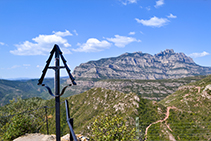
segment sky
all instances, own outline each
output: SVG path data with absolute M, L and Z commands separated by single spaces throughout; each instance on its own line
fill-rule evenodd
M 154 55 L 166 49 L 172 49 L 176 52 L 182 52 L 193 59 L 198 65 L 211 67 L 211 0 L 0 0 L 0 65 L 0 79 L 38 78 L 40 78 L 43 69 L 49 56 L 54 44 L 58 45 L 63 53 L 68 65 L 72 73 L 75 67 L 92 60 L 98 60 L 102 58 L 116 57 L 127 52 L 131 53 L 140 51 Z M 48 70 L 46 77 L 54 77 L 54 70 Z M 61 69 L 61 76 L 68 76 L 65 70 Z M 54 66 L 54 60 L 53 58 L 50 65 Z

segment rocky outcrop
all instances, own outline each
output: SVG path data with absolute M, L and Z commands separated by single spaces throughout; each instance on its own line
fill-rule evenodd
M 126 53 L 121 55 L 117 57 L 110 58 L 106 58 L 95 61 L 90 61 L 86 63 L 81 64 L 74 69 L 73 75 L 78 79 L 90 78 L 99 79 L 161 79 L 178 78 L 197 75 L 203 75 L 211 73 L 211 67 L 203 67 L 196 64 L 191 58 L 187 56 L 183 53 L 176 53 L 171 49 L 166 49 L 166 50 L 157 54 L 153 55 L 146 53 L 139 52 L 131 53 Z
M 116 90 L 124 93 L 128 93 L 133 92 L 137 94 L 142 96 L 142 98 L 144 98 L 154 100 L 160 100 L 173 93 L 179 88 L 179 90 L 182 89 L 186 89 L 183 87 L 188 87 L 186 86 L 182 87 L 182 86 L 191 82 L 194 82 L 201 79 L 205 77 L 206 76 L 195 76 L 197 77 L 184 78 L 176 79 L 172 79 L 152 80 L 137 80 L 133 79 L 129 80 L 123 79 L 111 79 L 95 81 L 89 80 L 76 80 L 77 85 L 72 87 L 68 87 L 67 93 L 76 94 L 81 93 L 92 88 L 97 87 L 104 88 L 112 90 Z M 67 80 L 67 84 L 71 83 L 69 81 L 71 80 Z

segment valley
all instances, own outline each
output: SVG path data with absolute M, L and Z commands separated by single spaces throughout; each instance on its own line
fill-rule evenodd
M 108 71 L 109 75 L 101 73 L 103 71 L 88 71 L 90 62 L 81 65 L 87 67 L 85 72 L 78 72 L 84 67 L 79 66 L 73 72 L 77 85 L 69 87 L 61 98 L 61 135 L 67 134 L 69 130 L 66 121 L 66 114 L 64 104 L 66 98 L 69 102 L 70 115 L 74 120 L 74 131 L 78 134 L 82 134 L 91 137 L 91 131 L 93 127 L 93 123 L 99 116 L 118 115 L 127 121 L 127 125 L 129 129 L 139 128 L 137 135 L 140 139 L 153 140 L 209 140 L 211 137 L 211 126 L 210 122 L 211 118 L 209 110 L 211 107 L 211 75 L 208 75 L 210 68 L 202 67 L 195 64 L 191 59 L 181 53 L 176 53 L 172 50 L 167 50 L 158 54 L 153 57 L 148 54 L 139 53 L 139 57 L 147 56 L 156 59 L 158 63 L 156 66 L 162 70 L 167 66 L 168 68 L 181 66 L 181 60 L 183 64 L 189 65 L 188 71 L 183 71 L 182 67 L 177 68 L 177 74 L 166 75 L 167 73 L 158 76 L 150 69 L 146 69 L 150 75 L 155 77 L 148 77 L 139 70 L 138 77 L 127 70 L 127 77 L 118 77 L 123 76 L 113 71 Z M 15 123 L 20 120 L 30 124 L 27 129 L 27 133 L 31 133 L 35 132 L 46 133 L 44 109 L 46 106 L 49 125 L 49 130 L 50 134 L 55 133 L 55 100 L 50 96 L 45 88 L 37 85 L 38 79 L 19 81 L 4 80 L 0 80 L 0 96 L 1 100 L 0 115 L 0 138 L 5 138 L 5 134 L 11 135 L 16 127 Z M 96 62 L 91 61 L 92 69 L 97 66 L 106 71 L 103 65 L 110 60 L 116 61 L 118 57 L 116 58 L 103 59 Z M 120 56 L 126 58 L 120 61 L 122 63 L 130 57 L 138 57 L 137 53 L 132 54 L 124 54 Z M 53 89 L 54 86 L 52 78 L 48 78 L 43 82 Z M 61 87 L 68 85 L 70 80 L 66 78 L 61 78 Z M 125 66 L 126 69 L 137 67 L 137 58 L 135 63 L 126 62 L 132 65 Z M 136 117 L 139 117 L 139 126 L 136 128 L 135 121 Z M 13 123 L 14 127 L 12 129 L 8 123 Z M 205 75 L 196 75 L 198 74 L 207 74 Z M 173 72 L 170 68 L 168 71 Z M 198 69 L 198 73 L 194 72 Z M 142 63 L 139 60 L 139 65 Z M 101 61 L 101 66 L 98 65 Z M 33 122 L 29 121 L 30 118 Z

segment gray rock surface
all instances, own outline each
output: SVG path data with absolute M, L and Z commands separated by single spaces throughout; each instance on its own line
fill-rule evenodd
M 95 61 L 90 61 L 86 63 L 81 64 L 74 69 L 73 74 L 77 79 L 83 78 L 102 79 L 152 79 L 150 80 L 157 79 L 167 79 L 178 78 L 197 75 L 205 75 L 211 73 L 211 67 L 203 67 L 196 64 L 191 58 L 187 56 L 183 53 L 176 53 L 171 49 L 166 49 L 166 50 L 157 54 L 153 55 L 146 53 L 139 52 L 131 53 L 126 53 L 119 56 L 118 57 L 106 58 Z

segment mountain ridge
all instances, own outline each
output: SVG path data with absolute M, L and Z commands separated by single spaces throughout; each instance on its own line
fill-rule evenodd
M 149 54 L 140 52 L 130 53 L 125 53 L 119 56 L 115 57 L 108 58 L 104 58 L 94 61 L 90 61 L 86 63 L 81 64 L 74 69 L 73 74 L 77 79 L 115 79 L 172 79 L 190 76 L 199 75 L 205 75 L 211 73 L 211 67 L 204 67 L 197 64 L 193 61 L 193 59 L 187 56 L 183 53 L 175 53 L 173 49 L 167 49 L 161 52 L 154 55 Z

